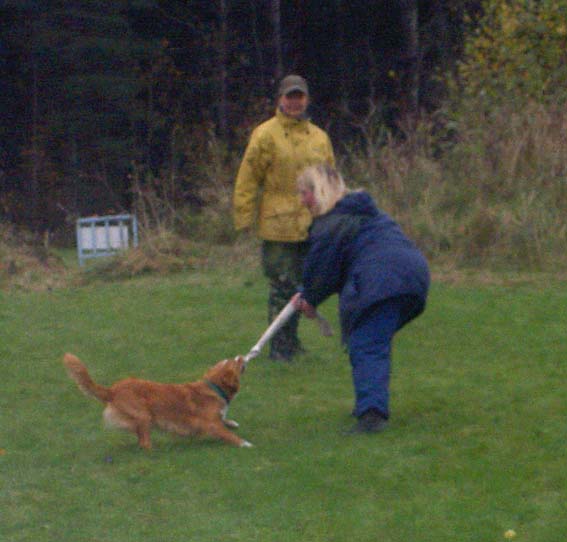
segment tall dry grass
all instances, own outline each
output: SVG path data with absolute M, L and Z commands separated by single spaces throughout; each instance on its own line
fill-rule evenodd
M 433 264 L 458 269 L 567 271 L 567 111 L 561 106 L 551 107 L 532 103 L 519 109 L 512 105 L 488 111 L 470 106 L 457 116 L 438 113 L 422 119 L 416 127 L 404 131 L 404 137 L 392 137 L 378 124 L 366 130 L 365 150 L 351 150 L 338 158 L 342 171 L 351 186 L 366 188 L 376 199 L 380 207 L 391 214 L 426 253 Z M 245 143 L 232 150 L 211 134 L 187 153 L 192 170 L 155 178 L 133 177 L 133 191 L 136 196 L 135 208 L 140 224 L 141 243 L 138 249 L 91 267 L 85 277 L 129 277 L 145 273 L 164 273 L 186 269 L 205 268 L 233 258 L 255 264 L 258 244 L 252 236 L 236 235 L 232 223 L 232 189 Z M 4 226 L 0 233 L 0 288 L 45 288 L 64 283 L 70 275 L 65 267 L 41 241 Z M 201 208 L 184 206 L 180 185 L 190 186 L 201 202 Z
M 550 107 L 533 103 L 521 108 L 510 106 L 483 110 L 470 104 L 457 115 L 441 112 L 422 118 L 416 127 L 402 129 L 404 137 L 390 136 L 379 123 L 366 129 L 364 151 L 353 149 L 338 158 L 342 171 L 351 186 L 369 189 L 381 208 L 397 219 L 433 262 L 454 268 L 470 268 L 524 270 L 567 270 L 567 148 L 567 112 L 561 107 Z M 241 255 L 252 258 L 257 247 L 250 238 L 244 240 L 234 232 L 232 221 L 232 189 L 245 143 L 241 142 L 241 149 L 231 150 L 211 134 L 192 150 L 190 178 L 184 181 L 191 183 L 202 204 L 200 210 L 174 205 L 168 201 L 166 193 L 148 192 L 137 201 L 143 213 L 142 255 L 138 254 L 132 267 L 146 269 L 179 269 L 187 266 L 196 252 L 203 254 L 203 247 L 221 244 L 228 248 L 236 246 Z M 143 251 L 155 262 L 144 267 Z M 175 235 L 182 237 L 186 242 L 175 241 Z
M 346 173 L 352 183 L 361 185 L 371 191 L 383 208 L 399 220 L 410 234 L 432 259 L 459 266 L 529 269 L 567 267 L 567 114 L 564 108 L 530 104 L 521 110 L 511 106 L 486 113 L 472 109 L 463 112 L 449 132 L 447 121 L 434 117 L 423 120 L 417 128 L 402 139 L 389 138 L 374 160 L 367 160 L 366 153 L 359 153 L 348 161 L 350 168 Z
M 233 180 L 241 157 L 210 132 L 193 137 L 191 133 L 183 138 L 183 155 L 186 168 L 181 170 L 168 170 L 156 175 L 138 167 L 134 168 L 131 177 L 131 187 L 134 198 L 133 210 L 138 218 L 139 232 L 139 246 L 109 259 L 92 262 L 79 279 L 82 283 L 101 280 L 129 278 L 145 274 L 163 274 L 186 270 L 206 270 L 219 265 L 232 266 L 236 262 L 252 262 L 256 260 L 257 244 L 249 235 L 237 235 L 232 224 L 232 200 Z M 199 205 L 187 204 L 188 200 L 198 201 Z
M 62 259 L 50 249 L 48 237 L 42 238 L 8 224 L 0 223 L 0 290 L 48 290 L 60 286 L 66 282 L 68 273 Z

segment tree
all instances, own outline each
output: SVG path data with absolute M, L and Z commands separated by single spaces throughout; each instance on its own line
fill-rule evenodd
M 18 7 L 7 1 L 3 8 L 8 31 L 4 32 L 5 62 L 10 69 L 4 83 L 8 91 L 2 95 L 16 97 L 15 110 L 19 112 L 20 120 L 19 124 L 7 122 L 2 122 L 3 142 L 13 142 L 9 149 L 5 147 L 4 154 L 6 176 L 10 178 L 10 188 L 16 187 L 23 196 L 27 204 L 20 208 L 27 222 L 35 228 L 41 221 L 41 205 L 42 197 L 40 181 L 40 170 L 45 157 L 45 130 L 42 113 L 46 104 L 40 83 L 43 77 L 46 60 L 38 44 L 38 37 L 43 30 L 40 21 L 47 10 L 45 6 L 38 5 L 34 2 L 24 2 Z M 15 176 L 9 165 L 16 157 L 20 157 L 25 174 L 20 177 Z M 12 117 L 14 110 L 9 110 L 8 118 Z
M 60 205 L 73 213 L 100 213 L 129 207 L 131 164 L 155 180 L 168 171 L 187 198 L 194 194 L 191 184 L 198 176 L 186 174 L 182 179 L 171 173 L 189 169 L 187 163 L 200 159 L 211 137 L 219 137 L 223 145 L 241 147 L 249 129 L 271 112 L 274 85 L 285 72 L 295 71 L 307 77 L 314 97 L 311 113 L 315 121 L 329 129 L 334 140 L 349 146 L 368 143 L 372 135 L 397 126 L 400 117 L 414 118 L 419 109 L 438 107 L 442 90 L 435 70 L 451 68 L 462 49 L 463 18 L 468 11 L 477 10 L 481 0 L 407 0 L 393 1 L 333 0 L 325 2 L 266 0 L 115 0 L 3 0 L 0 7 L 0 88 L 4 97 L 0 104 L 0 206 L 38 230 L 61 222 Z M 560 39 L 546 52 L 533 36 L 532 44 L 538 60 L 558 68 L 547 84 L 547 89 L 562 81 Z M 472 37 L 467 43 L 467 63 L 460 69 L 464 81 L 483 79 L 472 69 L 476 45 Z M 546 25 L 560 35 L 562 24 L 551 16 L 551 5 L 563 5 L 567 0 L 526 0 L 525 4 L 549 6 Z M 184 140 L 193 151 L 183 151 Z
M 111 207 L 121 209 L 125 204 L 123 187 L 132 155 L 134 138 L 133 121 L 141 82 L 136 75 L 137 64 L 150 53 L 148 44 L 133 36 L 127 18 L 127 2 L 75 1 L 71 3 L 54 1 L 47 5 L 43 2 L 11 3 L 4 8 L 18 24 L 3 33 L 13 53 L 21 59 L 16 85 L 22 85 L 28 106 L 24 118 L 28 130 L 19 143 L 20 159 L 13 174 L 20 178 L 19 189 L 28 201 L 25 220 L 36 229 L 47 228 L 55 218 L 58 205 L 76 211 L 103 212 Z M 52 175 L 44 165 L 51 164 L 60 174 Z
M 270 0 L 270 12 L 273 29 L 273 39 L 274 67 L 274 77 L 276 81 L 281 79 L 283 75 L 282 41 L 281 30 L 282 32 L 281 23 L 281 9 L 280 0 Z
M 418 20 L 418 5 L 417 0 L 400 0 L 399 4 L 400 10 L 401 29 L 403 37 L 403 45 L 401 49 L 402 81 L 401 89 L 403 89 L 402 104 L 403 116 L 409 119 L 414 119 L 418 111 L 419 105 L 420 63 L 420 54 Z

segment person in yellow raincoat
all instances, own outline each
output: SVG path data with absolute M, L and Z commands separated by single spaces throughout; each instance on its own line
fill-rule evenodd
M 298 195 L 296 182 L 300 173 L 307 167 L 324 163 L 335 166 L 335 159 L 331 141 L 326 132 L 312 123 L 306 115 L 309 99 L 308 84 L 302 76 L 289 75 L 282 79 L 278 89 L 276 113 L 273 117 L 256 127 L 251 136 L 238 172 L 233 195 L 234 223 L 237 230 L 254 229 L 262 242 L 262 263 L 264 272 L 270 283 L 268 306 L 268 321 L 272 321 L 297 290 L 302 277 L 303 261 L 307 251 L 306 241 L 311 220 L 310 213 L 302 204 Z M 292 318 L 270 342 L 270 357 L 275 360 L 288 361 L 303 350 L 297 334 L 299 315 Z

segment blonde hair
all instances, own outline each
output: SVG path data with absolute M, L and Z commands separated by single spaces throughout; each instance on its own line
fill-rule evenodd
M 332 209 L 336 204 L 348 191 L 343 178 L 339 172 L 327 163 L 315 166 L 311 166 L 302 171 L 297 180 L 297 186 L 299 190 L 310 190 L 313 194 L 315 202 L 315 208 L 311 210 L 313 216 L 319 216 L 326 213 Z

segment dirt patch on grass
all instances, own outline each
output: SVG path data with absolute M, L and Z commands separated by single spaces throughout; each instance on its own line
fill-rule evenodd
M 251 268 L 259 265 L 259 249 L 258 242 L 249 238 L 241 239 L 230 245 L 221 245 L 187 239 L 171 233 L 163 233 L 144 238 L 139 246 L 110 258 L 103 258 L 91 261 L 76 275 L 79 285 L 102 280 L 122 280 L 147 275 L 164 276 L 180 272 L 193 271 L 205 272 L 212 269 L 226 269 L 227 273 L 235 272 L 246 267 Z

